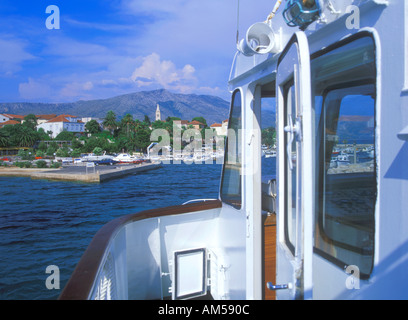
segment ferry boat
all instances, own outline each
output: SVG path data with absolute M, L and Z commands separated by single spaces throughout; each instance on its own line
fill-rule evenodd
M 146 211 L 121 217 L 108 223 L 94 237 L 61 294 L 59 299 L 190 299 L 198 297 L 214 299 L 408 299 L 408 199 L 404 196 L 408 189 L 408 2 L 400 0 L 271 0 L 271 14 L 265 13 L 266 21 L 254 22 L 237 46 L 228 84 L 231 92 L 229 131 L 218 199 Z M 263 102 L 270 97 L 276 99 L 276 125 L 277 137 L 277 176 L 262 180 L 261 163 L 261 119 Z M 351 164 L 340 168 L 330 168 L 332 153 L 343 140 L 358 142 L 364 136 L 364 144 L 374 151 L 370 165 Z

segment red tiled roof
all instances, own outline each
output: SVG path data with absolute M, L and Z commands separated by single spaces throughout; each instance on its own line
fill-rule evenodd
M 187 124 L 192 125 L 204 125 L 204 124 L 198 121 L 194 120 L 189 123 Z
M 2 127 L 6 125 L 11 125 L 20 124 L 20 122 L 18 121 L 13 120 L 10 120 L 0 123 L 0 127 Z
M 67 115 L 60 115 L 56 117 L 46 122 L 49 122 L 47 123 L 62 122 L 72 122 L 67 119 L 67 117 L 77 118 L 75 116 Z
M 9 114 L 3 113 L 4 115 L 12 119 L 24 119 L 25 116 L 19 115 Z
M 222 127 L 222 124 L 216 123 L 215 123 L 210 126 L 211 127 Z
M 36 118 L 39 119 L 50 120 L 58 116 L 55 114 L 46 114 L 44 115 L 36 115 Z

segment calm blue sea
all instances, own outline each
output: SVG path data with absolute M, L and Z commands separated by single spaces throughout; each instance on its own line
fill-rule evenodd
M 75 267 L 96 232 L 107 222 L 120 216 L 154 208 L 181 204 L 189 200 L 205 198 L 218 198 L 218 194 L 222 165 L 179 164 L 181 165 L 163 165 L 160 169 L 98 184 L 91 184 L 68 182 L 59 182 L 26 178 L 12 178 L 0 177 L 0 300 L 52 300 L 58 298 Z M 46 268 L 51 265 L 58 266 L 60 273 L 60 289 L 48 290 L 45 285 L 47 277 Z M 268 158 L 263 165 L 263 174 L 275 174 L 275 158 Z

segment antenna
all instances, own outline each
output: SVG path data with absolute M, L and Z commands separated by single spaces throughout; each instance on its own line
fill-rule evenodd
M 240 5 L 240 0 L 237 0 L 237 26 L 236 39 L 237 47 L 239 44 L 239 21 Z

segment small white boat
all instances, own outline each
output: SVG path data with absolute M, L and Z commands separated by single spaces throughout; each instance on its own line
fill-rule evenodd
M 344 154 L 342 155 L 337 156 L 336 160 L 338 164 L 350 164 L 350 161 L 349 156 L 348 156 Z
M 114 159 L 114 156 L 108 155 L 107 155 L 105 151 L 102 155 L 96 155 L 93 153 L 90 154 L 86 156 L 82 157 L 82 162 L 86 162 L 99 161 L 105 159 Z
M 276 157 L 277 156 L 276 151 L 272 150 L 265 152 L 265 158 L 267 158 Z
M 121 163 L 133 163 L 133 162 L 138 160 L 139 159 L 134 156 L 130 155 L 127 153 L 121 153 L 115 157 L 113 157 L 113 160 L 118 162 Z

